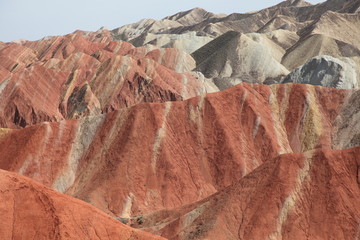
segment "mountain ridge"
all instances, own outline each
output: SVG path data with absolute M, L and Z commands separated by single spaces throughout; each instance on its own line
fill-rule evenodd
M 78 30 L 63 36 L 46 37 L 37 41 L 0 42 L 0 181 L 0 216 L 6 216 L 0 226 L 0 235 L 6 238 L 73 239 L 287 239 L 353 239 L 359 236 L 359 225 L 360 107 L 360 46 L 358 40 L 360 21 L 360 0 L 349 1 L 331 0 L 314 5 L 302 0 L 287 0 L 268 8 L 248 13 L 216 14 L 197 7 L 158 20 L 146 19 L 111 30 L 102 28 L 95 32 Z

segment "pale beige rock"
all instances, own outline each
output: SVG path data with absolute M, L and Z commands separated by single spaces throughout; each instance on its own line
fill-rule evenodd
M 234 32 L 229 32 L 225 34 L 209 43 L 192 54 L 197 62 L 196 70 L 204 73 L 205 77 L 211 78 L 215 78 L 214 83 L 221 89 L 225 89 L 243 81 L 254 83 L 262 83 L 267 80 L 274 79 L 287 75 L 290 72 L 283 66 L 279 62 L 286 50 L 260 34 L 241 34 Z

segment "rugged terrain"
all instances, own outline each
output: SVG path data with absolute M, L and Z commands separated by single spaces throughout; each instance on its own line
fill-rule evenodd
M 0 209 L 1 216 L 0 233 L 2 239 L 41 239 L 45 240 L 50 239 L 125 239 L 129 240 L 134 239 L 164 239 L 141 231 L 133 229 L 108 216 L 92 206 L 84 202 L 56 192 L 28 178 L 2 170 L 0 170 L 0 198 L 1 202 Z
M 360 235 L 359 183 L 360 149 L 360 41 L 360 1 L 329 0 L 316 6 L 300 0 L 288 0 L 270 8 L 251 13 L 215 14 L 197 8 L 158 20 L 147 19 L 112 30 L 102 29 L 95 32 L 76 31 L 68 35 L 49 37 L 36 41 L 0 42 L 0 189 L 0 236 L 5 239 L 158 239 L 162 237 L 170 239 L 357 239 Z

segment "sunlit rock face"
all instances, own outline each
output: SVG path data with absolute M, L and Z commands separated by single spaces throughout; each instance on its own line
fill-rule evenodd
M 114 41 L 109 37 L 102 36 L 94 39 L 92 35 L 81 32 L 77 32 L 63 37 L 55 37 L 33 42 L 13 43 L 5 43 L 0 52 L 0 77 L 0 109 L 0 126 L 9 128 L 22 127 L 46 121 L 57 121 L 95 115 L 134 105 L 143 102 L 162 102 L 186 99 L 209 92 L 218 91 L 217 87 L 209 80 L 190 71 L 196 67 L 195 61 L 190 55 L 178 49 L 135 47 L 129 43 L 120 41 Z
M 64 36 L 47 37 L 37 41 L 0 42 L 0 170 L 0 236 L 7 239 L 168 239 L 358 239 L 359 225 L 360 105 L 359 78 L 360 74 L 359 13 L 360 1 L 330 0 L 315 6 L 300 0 L 288 0 L 266 9 L 250 13 L 214 14 L 198 8 L 178 13 L 160 20 L 147 19 L 112 30 L 102 29 L 95 32 L 78 31 Z
M 58 193 L 48 188 L 43 185 L 23 176 L 8 171 L 0 170 L 0 199 L 2 203 L 0 209 L 2 219 L 2 223 L 0 227 L 1 236 L 5 239 L 27 239 L 35 237 L 40 240 L 51 239 L 99 239 L 103 240 L 118 239 L 156 239 L 160 240 L 164 238 L 140 231 L 129 227 L 112 218 L 89 204 L 66 195 Z

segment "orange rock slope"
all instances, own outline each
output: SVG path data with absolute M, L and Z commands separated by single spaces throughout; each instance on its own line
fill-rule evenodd
M 137 228 L 171 239 L 358 239 L 360 235 L 359 186 L 360 147 L 360 91 L 323 88 L 319 86 L 275 83 L 295 82 L 342 88 L 360 87 L 359 14 L 360 0 L 352 1 L 329 0 L 315 6 L 301 0 L 287 0 L 273 7 L 247 14 L 216 15 L 197 8 L 156 21 L 148 19 L 110 31 L 103 29 L 96 32 L 77 31 L 66 36 L 48 37 L 38 41 L 0 42 L 0 170 L 0 239 L 162 239 L 129 227 Z M 255 82 L 275 85 L 256 85 L 245 82 Z M 174 46 L 178 49 L 160 47 Z
M 331 150 L 319 149 L 303 153 L 284 154 L 267 161 L 261 166 L 233 185 L 199 202 L 173 210 L 168 211 L 164 210 L 147 215 L 142 218 L 144 223 L 141 227 L 171 239 L 290 239 L 355 239 L 359 236 L 360 200 L 359 181 L 360 147 L 347 150 Z
M 31 239 L 47 240 L 52 239 L 106 239 L 111 240 L 115 239 L 128 240 L 142 239 L 146 240 L 151 239 L 163 239 L 163 238 L 131 228 L 110 217 L 94 207 L 77 199 L 58 193 L 30 179 L 11 172 L 0 170 L 0 232 L 1 239 L 12 239 L 16 240 Z
M 2 129 L 0 136 L 0 168 L 20 173 L 55 189 L 88 202 L 114 217 L 125 219 L 132 226 L 173 239 L 255 239 L 268 235 L 273 239 L 292 239 L 297 234 L 315 239 L 331 236 L 354 236 L 357 205 L 341 199 L 355 199 L 357 195 L 357 173 L 358 149 L 343 151 L 333 151 L 329 149 L 343 149 L 359 145 L 360 126 L 357 120 L 359 96 L 358 91 L 333 89 L 297 84 L 275 85 L 270 86 L 241 84 L 228 90 L 182 101 L 162 103 L 145 103 L 121 110 L 82 119 L 39 124 L 19 130 Z M 336 212 L 325 212 L 330 206 L 335 207 Z M 316 227 L 307 227 L 310 223 Z M 306 232 L 300 234 L 301 228 Z
M 113 216 L 128 218 L 166 208 L 178 207 L 204 198 L 224 188 L 233 184 L 268 160 L 285 153 L 304 152 L 316 148 L 341 148 L 357 146 L 359 130 L 355 115 L 349 115 L 347 111 L 357 112 L 354 102 L 360 102 L 357 92 L 294 84 L 266 86 L 241 84 L 228 90 L 195 98 L 185 101 L 161 103 L 140 104 L 126 109 L 83 119 L 40 124 L 20 130 L 3 129 L 0 141 L 0 168 L 21 173 L 56 189 L 89 202 Z

